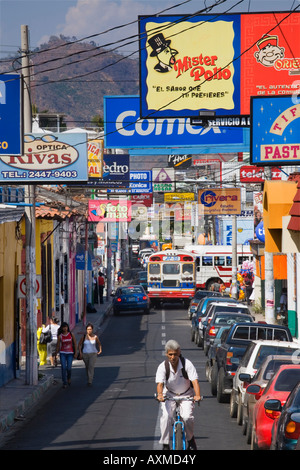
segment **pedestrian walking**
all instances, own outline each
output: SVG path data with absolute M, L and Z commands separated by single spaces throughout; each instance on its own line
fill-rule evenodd
M 93 330 L 93 325 L 89 322 L 86 327 L 86 333 L 80 340 L 78 346 L 79 354 L 79 358 L 83 360 L 86 368 L 87 378 L 87 385 L 91 386 L 93 381 L 94 375 L 94 370 L 97 357 L 99 355 L 102 353 L 102 346 L 98 337 Z
M 63 388 L 67 388 L 67 384 L 71 386 L 71 380 L 72 362 L 75 355 L 76 358 L 77 352 L 77 347 L 74 335 L 70 331 L 68 323 L 63 322 L 58 330 L 58 334 L 56 350 L 56 354 L 60 353 L 61 370 L 62 374 Z
M 50 324 L 45 327 L 42 329 L 42 333 L 47 333 L 49 330 L 51 333 L 51 342 L 47 344 L 47 351 L 51 366 L 53 367 L 57 366 L 56 345 L 57 347 L 57 335 L 59 327 L 59 321 L 57 317 L 54 317 L 50 319 Z
M 253 289 L 252 284 L 252 280 L 251 275 L 247 276 L 244 282 L 245 286 L 246 294 L 247 305 L 249 306 L 251 305 L 251 301 L 250 299 Z
M 105 279 L 103 274 L 101 273 L 103 272 L 99 272 L 98 279 L 99 296 L 100 304 L 103 304 L 103 295 L 105 284 Z

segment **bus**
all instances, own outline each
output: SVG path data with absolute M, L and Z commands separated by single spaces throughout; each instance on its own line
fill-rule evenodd
M 196 257 L 196 288 L 210 290 L 212 284 L 220 280 L 224 283 L 226 287 L 230 287 L 232 276 L 232 245 L 188 245 L 184 249 Z M 253 260 L 253 255 L 249 245 L 237 245 L 237 269 L 239 269 L 245 261 L 252 262 Z
M 188 252 L 181 250 L 165 250 L 153 254 L 149 256 L 147 270 L 147 292 L 152 305 L 157 305 L 162 302 L 183 301 L 185 305 L 189 305 L 190 299 L 195 295 L 196 285 L 195 256 Z

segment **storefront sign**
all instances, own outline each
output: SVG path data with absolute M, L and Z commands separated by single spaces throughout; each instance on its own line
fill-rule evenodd
M 20 74 L 1 74 L 0 77 L 0 155 L 21 155 L 23 152 L 24 137 L 23 130 L 23 111 L 22 88 L 22 80 Z
M 91 222 L 98 222 L 102 221 L 109 222 L 120 222 L 122 221 L 127 222 L 131 220 L 131 202 L 129 201 L 123 200 L 89 200 L 89 211 L 88 220 Z
M 264 171 L 263 169 L 255 166 L 249 166 L 251 165 L 247 166 L 242 166 L 240 169 L 240 181 L 249 183 L 264 182 L 265 178 Z M 273 169 L 272 170 L 272 180 L 281 180 L 281 176 L 282 174 L 280 170 L 275 168 Z
M 266 165 L 268 166 L 299 165 L 300 161 L 300 105 L 298 95 L 292 95 L 283 97 L 264 97 L 260 98 L 254 97 L 251 100 L 252 115 L 251 138 L 251 146 L 250 151 L 251 163 L 261 166 Z
M 225 215 L 241 214 L 241 196 L 239 188 L 221 188 L 219 189 L 203 189 L 198 191 L 198 203 L 202 205 L 204 211 L 204 215 L 214 215 L 221 214 Z

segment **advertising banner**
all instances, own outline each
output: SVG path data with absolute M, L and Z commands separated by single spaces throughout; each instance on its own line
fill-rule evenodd
M 205 128 L 197 126 L 191 126 L 189 118 L 159 119 L 140 119 L 140 96 L 104 96 L 104 140 L 105 148 L 131 148 L 131 155 L 136 148 L 139 154 L 145 153 L 149 153 L 150 149 L 157 148 L 164 149 L 165 153 L 171 154 L 172 147 L 177 156 L 179 153 L 178 148 L 183 149 L 183 153 L 208 153 L 228 152 L 228 145 L 230 145 L 231 151 L 249 151 L 249 138 L 250 134 L 249 129 L 230 128 L 232 129 L 222 128 L 221 131 L 218 127 L 210 128 Z M 215 148 L 215 152 L 211 152 L 211 148 Z M 203 146 L 203 151 L 201 152 L 201 146 Z M 193 148 L 197 150 L 193 152 Z
M 87 185 L 102 188 L 129 188 L 130 173 L 129 154 L 103 154 L 103 169 L 102 178 L 94 177 L 89 178 Z
M 88 142 L 88 178 L 102 178 L 103 174 L 103 146 L 104 142 L 100 139 L 96 139 Z
M 299 87 L 294 78 L 299 68 L 300 48 L 300 13 L 296 12 L 270 13 L 257 13 L 189 16 L 168 15 L 139 17 L 140 49 L 140 84 L 141 106 L 140 116 L 152 118 L 182 116 L 199 117 L 199 110 L 215 111 L 218 116 L 250 115 L 250 97 L 270 94 L 275 95 L 290 93 Z
M 0 74 L 0 155 L 21 155 L 23 151 L 24 136 L 23 131 L 23 111 L 22 88 L 22 80 L 20 74 Z
M 123 200 L 89 200 L 88 217 L 89 222 L 98 222 L 102 221 L 107 222 L 129 222 L 131 219 L 131 202 L 129 201 Z
M 154 168 L 152 169 L 153 181 L 153 191 L 156 192 L 167 192 L 174 191 L 175 187 L 175 170 L 172 168 Z
M 204 215 L 216 215 L 220 214 L 225 215 L 237 215 L 241 213 L 241 192 L 239 188 L 220 188 L 216 189 L 202 189 L 198 191 L 198 203 L 202 205 L 204 211 Z
M 24 138 L 24 154 L 20 156 L 0 156 L 0 182 L 8 182 L 11 184 L 14 182 L 35 184 L 62 183 L 66 182 L 87 181 L 88 177 L 87 159 L 88 161 L 86 134 L 82 133 L 67 134 L 65 133 L 58 133 L 56 134 L 26 134 Z
M 290 165 L 299 165 L 300 161 L 300 105 L 298 97 L 293 95 L 282 97 L 255 97 L 251 98 L 251 114 L 252 118 L 250 155 L 251 163 L 258 165 L 277 166 Z
M 264 182 L 265 178 L 264 171 L 262 168 L 257 167 L 253 165 L 245 165 L 240 168 L 240 182 L 252 183 L 263 182 Z M 272 168 L 272 180 L 281 180 L 281 176 L 282 174 L 280 170 L 276 168 Z

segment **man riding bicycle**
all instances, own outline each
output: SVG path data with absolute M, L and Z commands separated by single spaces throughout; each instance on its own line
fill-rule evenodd
M 160 421 L 161 437 L 159 442 L 163 445 L 163 450 L 169 450 L 170 430 L 176 405 L 173 401 L 164 401 L 164 394 L 168 393 L 169 396 L 193 397 L 196 402 L 200 401 L 200 388 L 197 371 L 190 360 L 182 358 L 180 345 L 174 340 L 170 340 L 165 344 L 165 349 L 167 360 L 163 362 L 159 365 L 156 373 L 157 393 L 157 399 L 161 402 L 162 414 Z M 194 435 L 194 417 L 193 415 L 194 403 L 190 401 L 182 401 L 180 404 L 180 413 L 185 425 L 186 434 L 188 443 L 188 450 L 197 450 Z

